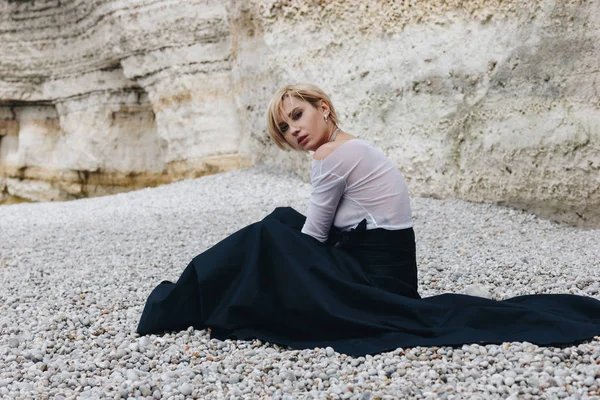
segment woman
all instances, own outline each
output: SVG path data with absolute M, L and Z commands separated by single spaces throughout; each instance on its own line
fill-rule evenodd
M 290 208 L 278 208 L 262 220 L 240 230 L 193 259 L 176 283 L 162 282 L 149 296 L 138 327 L 139 334 L 179 330 L 193 326 L 197 329 L 211 328 L 212 337 L 246 339 L 255 338 L 299 348 L 330 347 L 347 354 L 360 355 L 419 345 L 454 345 L 476 342 L 530 341 L 541 345 L 567 343 L 588 339 L 600 333 L 600 300 L 570 295 L 543 295 L 523 296 L 498 302 L 487 299 L 449 293 L 420 300 L 418 293 L 414 235 L 407 187 L 396 166 L 380 151 L 366 142 L 340 130 L 334 106 L 327 95 L 313 85 L 285 86 L 275 94 L 268 108 L 268 131 L 278 147 L 313 152 L 311 199 L 306 217 Z

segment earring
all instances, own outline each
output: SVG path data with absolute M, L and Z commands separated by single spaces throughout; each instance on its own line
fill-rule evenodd
M 324 117 L 326 123 L 328 119 L 328 116 L 326 115 Z

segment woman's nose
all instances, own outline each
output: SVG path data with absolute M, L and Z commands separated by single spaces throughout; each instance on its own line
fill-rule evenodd
M 299 128 L 293 125 L 290 125 L 290 130 L 293 136 L 297 135 L 299 132 Z

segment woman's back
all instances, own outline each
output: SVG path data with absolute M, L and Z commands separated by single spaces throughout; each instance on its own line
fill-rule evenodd
M 367 229 L 382 228 L 392 230 L 411 228 L 413 224 L 407 186 L 396 166 L 387 158 L 383 152 L 362 139 L 353 139 L 345 142 L 321 160 L 313 160 L 311 181 L 313 186 L 311 200 L 303 232 L 308 234 L 322 241 L 326 240 L 328 231 L 332 223 L 335 227 L 346 230 L 356 227 L 363 219 L 367 219 Z

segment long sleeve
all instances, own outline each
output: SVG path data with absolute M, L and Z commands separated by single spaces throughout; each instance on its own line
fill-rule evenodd
M 343 169 L 343 161 L 340 161 L 326 172 L 321 171 L 322 163 L 317 163 L 313 166 L 313 170 L 311 178 L 312 190 L 306 221 L 301 232 L 311 236 L 322 242 L 326 242 L 340 200 L 346 188 L 346 177 L 332 171 L 341 172 Z

